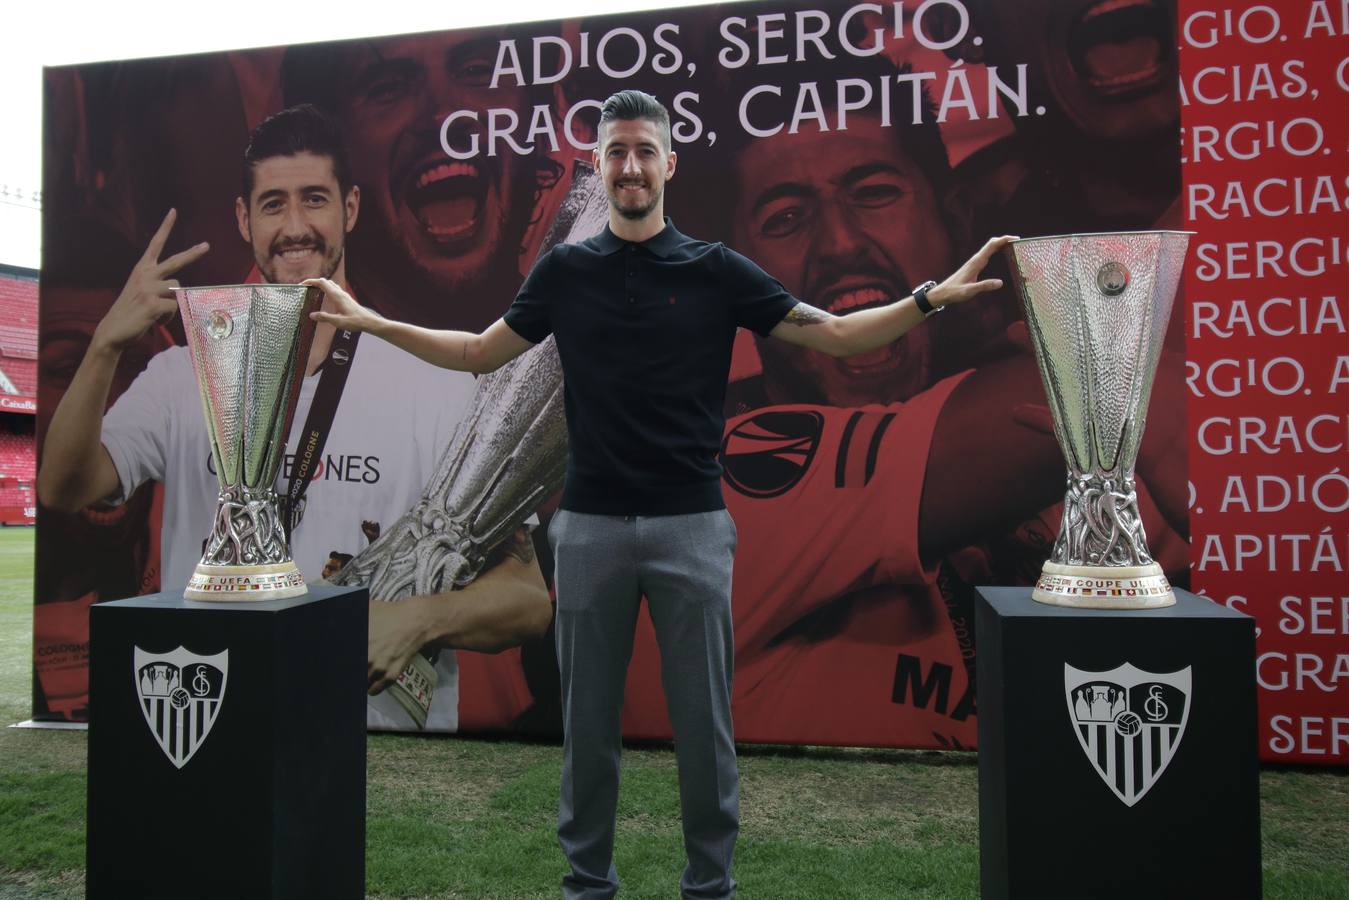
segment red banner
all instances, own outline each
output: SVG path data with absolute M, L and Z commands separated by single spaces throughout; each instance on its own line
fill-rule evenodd
M 933 0 L 891 4 L 758 3 L 47 70 L 40 434 L 167 208 L 178 210 L 165 256 L 207 240 L 211 251 L 177 275 L 186 284 L 229 284 L 255 277 L 260 252 L 237 209 L 240 161 L 251 131 L 269 115 L 299 102 L 316 104 L 342 126 L 360 195 L 342 242 L 347 276 L 362 300 L 388 315 L 435 327 L 481 329 L 503 313 L 542 243 L 578 162 L 590 159 L 598 102 L 622 87 L 647 89 L 670 106 L 679 165 L 666 205 L 681 230 L 746 253 L 801 298 L 841 314 L 898 299 L 928 278 L 941 278 L 989 235 L 1194 227 L 1189 278 L 1159 366 L 1138 473 L 1150 547 L 1176 585 L 1194 587 L 1259 618 L 1265 757 L 1344 762 L 1343 639 L 1349 610 L 1332 582 L 1346 552 L 1345 414 L 1335 406 L 1345 339 L 1333 279 L 1343 262 L 1344 126 L 1327 113 L 1345 94 L 1340 7 L 1197 9 L 1163 2 L 1022 4 Z M 975 738 L 973 585 L 1029 583 L 1057 532 L 1064 468 L 1011 291 L 938 315 L 894 346 L 844 364 L 741 334 L 728 388 L 723 490 L 741 533 L 735 585 L 737 738 L 746 740 L 968 748 Z M 125 503 L 42 513 L 37 578 L 35 717 L 86 716 L 81 667 L 88 603 L 175 586 L 209 524 L 212 479 L 204 453 L 166 476 L 136 459 L 119 464 Z M 314 515 L 296 531 L 321 529 L 323 547 L 298 560 L 307 579 L 359 552 L 411 502 L 390 500 L 397 478 L 419 486 L 437 458 L 407 459 L 407 423 L 436 423 L 421 443 L 443 447 L 467 386 L 415 380 L 390 356 L 365 408 L 338 409 L 352 435 L 331 437 L 311 497 L 380 494 L 380 513 Z M 525 635 L 496 657 L 457 650 L 453 728 L 557 733 L 557 673 L 549 636 Z M 108 429 L 155 418 L 184 380 L 165 367 L 184 338 L 176 322 L 127 345 L 109 385 Z M 650 626 L 642 619 L 624 723 L 629 735 L 668 735 Z M 392 640 L 408 607 L 374 609 Z M 1178 151 L 1183 108 L 1187 186 L 1182 194 Z M 542 578 L 550 577 L 546 543 L 536 528 Z M 358 362 L 382 352 L 362 341 Z
M 1349 264 L 1349 126 L 1343 113 L 1349 92 L 1349 4 L 1312 0 L 1279 4 L 1185 3 L 1181 13 L 1185 209 L 1187 224 L 1197 231 L 1186 279 L 1191 476 L 1194 589 L 1257 618 L 1261 753 L 1265 759 L 1342 764 L 1349 760 L 1349 603 L 1345 574 L 1349 561 L 1349 359 L 1344 271 Z

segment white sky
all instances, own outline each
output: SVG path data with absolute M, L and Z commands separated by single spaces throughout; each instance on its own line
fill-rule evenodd
M 55 0 L 15 0 L 0 15 L 0 30 L 5 36 L 0 51 L 0 79 L 5 127 L 0 135 L 0 263 L 39 268 L 40 214 L 28 198 L 41 187 L 41 74 L 42 66 L 327 40 L 359 36 L 442 30 L 492 24 L 706 4 L 712 0 L 512 0 L 498 3 L 467 0 L 377 0 L 363 3 L 289 4 L 272 0 L 234 0 L 197 4 L 183 0 Z

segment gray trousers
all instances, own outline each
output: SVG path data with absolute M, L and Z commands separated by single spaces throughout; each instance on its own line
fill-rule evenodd
M 573 870 L 562 882 L 566 900 L 614 897 L 619 885 L 613 853 L 621 749 L 620 714 L 641 596 L 647 597 L 660 651 L 662 679 L 674 733 L 687 864 L 680 881 L 684 898 L 733 898 L 736 886 L 730 875 L 739 814 L 738 776 L 730 711 L 733 663 L 733 645 L 730 594 L 736 528 L 725 509 L 711 512 L 655 517 L 606 516 L 560 511 L 551 522 L 549 535 L 555 555 L 556 633 L 565 728 L 558 830 L 560 844 Z

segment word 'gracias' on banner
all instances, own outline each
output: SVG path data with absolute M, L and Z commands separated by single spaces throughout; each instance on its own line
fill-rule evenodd
M 903 1 L 888 4 L 860 3 L 838 13 L 811 9 L 724 18 L 719 24 L 715 59 L 723 70 L 813 61 L 888 56 L 896 63 L 893 73 L 781 84 L 767 82 L 746 87 L 733 105 L 739 128 L 753 138 L 771 137 L 783 132 L 847 130 L 849 114 L 862 113 L 879 117 L 881 125 L 939 123 L 958 117 L 975 120 L 1046 114 L 1043 105 L 1031 109 L 1026 64 L 1017 64 L 1010 72 L 990 64 L 975 76 L 958 57 L 941 71 L 914 71 L 899 62 L 900 44 L 946 53 L 968 39 L 977 47 L 983 39 L 969 35 L 969 13 L 959 0 L 930 0 L 908 8 Z M 616 84 L 648 72 L 663 77 L 695 78 L 698 65 L 685 57 L 679 24 L 666 21 L 645 32 L 625 25 L 600 32 L 581 31 L 570 39 L 546 34 L 524 41 L 500 40 L 488 88 L 548 85 L 585 70 L 597 71 Z M 445 116 L 440 127 L 441 147 L 450 158 L 461 160 L 512 153 L 528 156 L 542 145 L 556 153 L 563 143 L 583 152 L 595 148 L 591 126 L 603 100 L 587 97 L 570 103 L 560 118 L 547 102 L 534 105 L 525 120 L 516 108 L 458 109 Z M 671 110 L 672 138 L 678 143 L 716 143 L 717 133 L 698 108 L 704 91 L 686 89 L 662 98 Z

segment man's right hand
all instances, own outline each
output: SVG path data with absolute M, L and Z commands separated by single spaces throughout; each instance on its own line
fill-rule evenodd
M 480 335 L 459 331 L 433 330 L 388 319 L 361 305 L 344 289 L 328 278 L 310 278 L 300 283 L 322 290 L 324 294 L 323 309 L 310 314 L 314 321 L 347 331 L 371 333 L 431 364 L 445 368 L 482 374 L 491 372 L 530 349 L 533 344 L 517 334 L 501 318 Z
M 311 313 L 311 318 L 318 322 L 328 324 L 342 330 L 359 332 L 370 331 L 373 324 L 385 321 L 379 314 L 361 305 L 344 289 L 328 278 L 312 278 L 304 280 L 302 284 L 320 289 L 324 294 L 323 310 Z
M 178 308 L 173 291 L 180 286 L 174 275 L 209 251 L 209 245 L 203 242 L 162 260 L 160 256 L 176 219 L 176 210 L 170 210 L 151 239 L 144 253 L 133 269 L 121 293 L 95 330 L 90 347 L 91 351 L 111 351 L 118 354 L 141 337 L 154 325 L 170 320 Z

